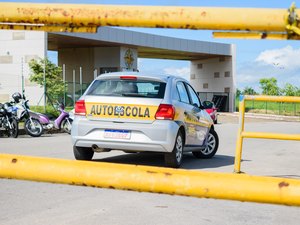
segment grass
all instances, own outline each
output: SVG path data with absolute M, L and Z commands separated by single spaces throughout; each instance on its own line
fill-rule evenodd
M 270 114 L 278 115 L 295 116 L 300 116 L 300 104 L 298 103 L 293 103 L 275 102 L 271 102 L 251 101 L 246 101 L 245 110 L 247 112 L 255 113 Z M 239 101 L 237 97 L 236 102 L 236 108 L 238 112 L 238 107 Z

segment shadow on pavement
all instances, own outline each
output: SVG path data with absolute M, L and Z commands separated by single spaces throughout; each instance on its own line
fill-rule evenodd
M 160 153 L 130 153 L 128 154 L 110 157 L 99 159 L 95 159 L 92 161 L 104 162 L 119 163 L 126 164 L 139 165 L 152 166 L 165 167 L 164 160 L 164 155 Z M 233 165 L 234 163 L 234 157 L 230 156 L 220 155 L 216 155 L 211 159 L 198 159 L 194 157 L 191 153 L 187 153 L 184 155 L 183 162 L 181 168 L 184 169 L 197 169 L 212 168 L 216 168 L 224 166 Z

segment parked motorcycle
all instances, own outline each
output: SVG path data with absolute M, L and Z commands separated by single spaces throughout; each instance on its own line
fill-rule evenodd
M 5 104 L 0 103 L 0 129 L 5 131 L 3 132 L 9 137 L 17 138 L 19 131 L 18 125 L 18 121 L 13 112 L 14 110 L 14 108 L 12 104 L 8 102 L 4 103 Z
M 12 95 L 12 96 L 15 105 L 14 105 L 17 111 L 17 115 L 18 121 L 24 121 L 24 128 L 27 134 L 28 134 L 33 137 L 38 137 L 42 135 L 43 131 L 43 127 L 40 121 L 39 122 L 39 117 L 38 113 L 36 113 L 30 110 L 28 102 L 30 100 L 26 100 L 25 96 L 23 96 L 19 93 L 17 92 Z
M 44 129 L 49 131 L 54 130 L 62 130 L 70 134 L 73 120 L 70 116 L 68 112 L 65 111 L 65 108 L 63 103 L 59 103 L 58 106 L 57 110 L 61 113 L 60 114 L 55 120 L 50 120 L 48 116 L 43 114 L 38 114 L 39 118 L 39 120 L 43 126 Z
M 50 120 L 48 116 L 44 114 L 31 111 L 29 107 L 28 100 L 18 92 L 11 95 L 14 100 L 18 109 L 18 117 L 20 121 L 24 120 L 24 128 L 26 132 L 30 135 L 34 137 L 38 137 L 42 135 L 45 130 L 49 131 L 54 130 L 62 130 L 70 134 L 72 125 L 73 119 L 69 117 L 69 113 L 64 110 L 64 106 L 61 102 L 58 106 L 58 110 L 61 114 L 54 120 Z

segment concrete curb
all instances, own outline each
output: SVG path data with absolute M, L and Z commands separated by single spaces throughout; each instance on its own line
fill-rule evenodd
M 65 132 L 58 130 L 54 130 L 56 129 L 49 131 L 44 131 L 42 135 L 45 134 L 52 134 L 61 133 L 65 133 Z M 19 135 L 27 135 L 26 130 L 25 132 L 24 128 L 19 128 Z

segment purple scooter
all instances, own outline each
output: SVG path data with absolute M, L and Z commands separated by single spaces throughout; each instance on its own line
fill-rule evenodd
M 38 120 L 40 121 L 42 125 L 44 130 L 49 130 L 47 131 L 56 130 L 61 130 L 61 129 L 69 134 L 70 134 L 73 120 L 70 116 L 69 113 L 64 110 L 64 108 L 65 108 L 63 103 L 60 103 L 58 107 L 58 111 L 60 112 L 60 115 L 53 121 L 49 119 L 49 117 L 43 114 L 39 113 L 37 113 L 38 115 Z

